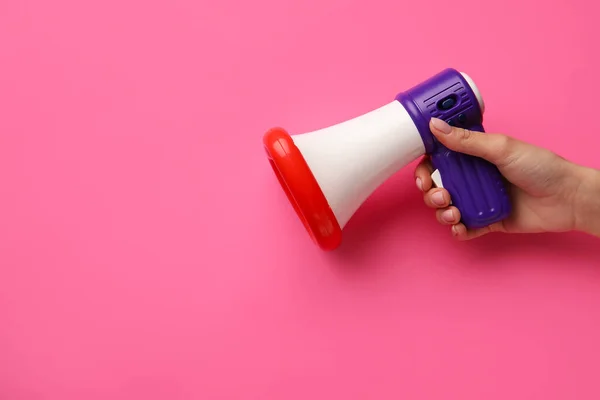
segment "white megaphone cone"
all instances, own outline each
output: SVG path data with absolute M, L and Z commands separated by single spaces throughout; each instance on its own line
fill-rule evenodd
M 504 218 L 510 213 L 510 206 L 501 176 L 495 167 L 483 160 L 450 151 L 437 143 L 429 129 L 429 121 L 433 116 L 473 130 L 483 131 L 482 118 L 484 103 L 476 86 L 468 76 L 453 69 L 446 69 L 437 75 L 405 92 L 399 93 L 393 101 L 363 115 L 329 127 L 306 133 L 290 136 L 283 128 L 273 128 L 264 134 L 263 143 L 272 167 L 281 185 L 313 240 L 324 250 L 334 249 L 340 244 L 343 228 L 363 202 L 385 181 L 398 171 L 424 154 L 429 154 L 436 169 L 433 177 L 436 184 L 447 188 L 467 227 L 484 226 Z
M 330 127 L 290 137 L 282 128 L 273 128 L 265 134 L 264 142 L 274 170 L 296 211 L 314 240 L 324 249 L 332 249 L 338 246 L 341 239 L 341 231 L 362 203 L 385 181 L 399 170 L 425 153 L 423 141 L 412 119 L 400 102 L 395 101 L 355 118 Z

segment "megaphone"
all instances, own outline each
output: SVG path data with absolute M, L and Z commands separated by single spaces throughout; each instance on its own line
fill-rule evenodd
M 322 250 L 333 250 L 342 242 L 342 230 L 363 202 L 385 181 L 398 171 L 425 154 L 429 155 L 435 170 L 432 176 L 435 185 L 447 189 L 467 228 L 483 227 L 504 219 L 511 213 L 511 205 L 502 176 L 494 165 L 480 158 L 449 150 L 436 140 L 429 128 L 430 119 L 434 117 L 442 119 L 453 125 L 483 132 L 484 101 L 478 88 L 467 74 L 448 68 L 407 90 L 397 94 L 394 100 L 362 115 L 331 126 L 306 133 L 291 136 L 285 129 L 278 127 L 268 130 L 263 137 L 263 144 L 272 168 L 295 211 L 313 240 Z

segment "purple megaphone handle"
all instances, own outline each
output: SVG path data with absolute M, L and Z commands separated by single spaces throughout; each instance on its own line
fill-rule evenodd
M 426 151 L 430 155 L 434 168 L 439 171 L 443 187 L 451 194 L 453 204 L 461 211 L 462 221 L 468 229 L 480 228 L 505 219 L 511 212 L 511 205 L 502 175 L 494 165 L 482 159 L 449 150 L 436 140 L 429 128 L 429 122 L 432 117 L 443 119 L 451 125 L 463 127 L 471 130 L 485 132 L 482 125 L 483 115 L 482 106 L 468 81 L 461 73 L 453 69 L 447 69 L 410 89 L 397 95 L 396 99 L 405 107 L 420 132 Z

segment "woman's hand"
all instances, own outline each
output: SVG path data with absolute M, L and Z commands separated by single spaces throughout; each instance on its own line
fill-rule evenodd
M 561 232 L 576 230 L 600 236 L 600 172 L 574 164 L 548 150 L 534 146 L 501 134 L 475 132 L 451 126 L 439 119 L 432 119 L 430 126 L 432 132 L 441 143 L 451 150 L 483 158 L 496 165 L 510 185 L 509 189 L 513 205 L 512 215 L 505 220 L 480 229 L 469 230 L 460 222 L 461 216 L 457 208 L 450 205 L 451 197 L 447 190 L 433 187 L 431 176 L 433 170 L 429 158 L 424 158 L 415 170 L 417 187 L 423 191 L 425 204 L 435 209 L 438 222 L 451 226 L 453 235 L 462 240 L 475 238 L 490 232 L 522 233 Z

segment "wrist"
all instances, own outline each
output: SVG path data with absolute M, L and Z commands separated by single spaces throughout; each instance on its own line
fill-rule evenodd
M 577 167 L 576 178 L 578 182 L 574 197 L 575 219 L 575 230 L 585 233 L 600 237 L 600 171 L 594 169 L 583 167 Z

